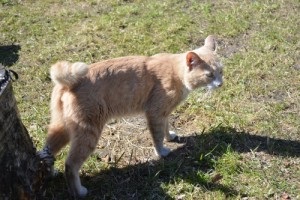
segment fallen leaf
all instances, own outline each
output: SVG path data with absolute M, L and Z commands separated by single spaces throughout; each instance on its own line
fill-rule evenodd
M 285 192 L 281 194 L 281 200 L 289 200 L 292 198 Z
M 111 161 L 111 159 L 109 155 L 107 155 L 103 158 L 101 158 L 101 160 L 107 163 Z
M 217 174 L 212 177 L 212 182 L 215 183 L 221 180 L 223 177 L 221 174 Z
M 185 194 L 182 194 L 178 196 L 177 195 L 176 200 L 183 200 L 185 198 Z

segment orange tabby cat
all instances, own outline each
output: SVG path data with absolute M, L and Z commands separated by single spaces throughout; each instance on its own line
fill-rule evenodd
M 211 89 L 222 86 L 222 68 L 215 51 L 215 41 L 212 36 L 208 36 L 203 47 L 190 52 L 179 54 L 159 54 L 152 56 L 133 56 L 117 58 L 88 65 L 78 62 L 73 64 L 65 61 L 57 63 L 51 67 L 51 78 L 55 84 L 51 99 L 51 117 L 46 144 L 46 148 L 55 156 L 70 140 L 71 146 L 65 165 L 66 178 L 71 195 L 83 197 L 87 194 L 87 189 L 80 184 L 79 171 L 83 163 L 95 148 L 105 123 L 111 118 L 143 112 L 147 119 L 156 154 L 160 156 L 167 156 L 171 151 L 163 145 L 163 140 L 170 141 L 176 137 L 173 132 L 169 133 L 168 122 L 168 116 L 179 103 L 186 98 L 190 91 L 199 87 L 207 87 Z

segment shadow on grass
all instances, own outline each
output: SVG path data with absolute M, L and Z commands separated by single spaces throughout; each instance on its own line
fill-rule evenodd
M 258 152 L 262 151 L 271 155 L 289 157 L 300 157 L 300 140 L 296 141 L 266 137 L 267 136 L 254 135 L 249 133 L 236 131 L 234 128 L 228 127 L 224 127 L 220 126 L 213 129 L 203 136 L 201 135 L 197 136 L 199 140 L 210 141 L 213 143 L 218 144 L 229 145 L 230 143 L 232 149 L 237 152 L 242 153 L 254 151 Z
M 132 165 L 122 168 L 111 168 L 99 171 L 96 175 L 81 175 L 83 184 L 88 187 L 89 191 L 88 199 L 172 199 L 164 190 L 162 186 L 165 183 L 188 183 L 201 188 L 205 191 L 217 191 L 225 195 L 226 197 L 244 195 L 232 188 L 205 178 L 202 175 L 214 169 L 214 164 L 209 159 L 200 161 L 201 155 L 212 154 L 216 160 L 225 153 L 229 145 L 233 150 L 240 153 L 254 151 L 263 151 L 269 154 L 277 156 L 300 157 L 300 141 L 292 141 L 270 138 L 237 131 L 229 127 L 217 127 L 207 132 L 193 135 L 195 136 L 182 137 L 179 142 L 184 144 L 182 147 L 175 150 L 166 158 L 151 162 Z M 62 174 L 61 174 L 50 182 L 47 199 L 64 199 L 68 197 L 67 192 L 66 185 Z
M 21 48 L 20 45 L 16 45 L 12 44 L 13 45 L 7 45 L 1 46 L 0 44 L 0 63 L 6 67 L 10 67 L 11 66 L 17 62 L 19 58 L 19 54 L 18 53 Z

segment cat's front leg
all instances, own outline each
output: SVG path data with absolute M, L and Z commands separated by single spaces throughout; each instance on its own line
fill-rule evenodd
M 165 140 L 168 142 L 173 141 L 178 137 L 176 133 L 173 131 L 169 131 L 165 132 Z
M 160 148 L 155 147 L 155 155 L 161 157 L 165 157 L 169 155 L 171 151 L 172 150 L 166 147 L 163 146 Z
M 178 137 L 174 131 L 169 131 L 169 123 L 167 118 L 165 121 L 165 128 L 164 132 L 165 140 L 168 142 L 172 141 L 176 139 Z
M 163 145 L 163 139 L 164 141 L 166 127 L 165 126 L 167 119 L 162 117 L 153 117 L 149 115 L 147 115 L 148 124 L 153 141 L 156 155 L 162 157 L 166 157 L 171 151 L 171 150 Z

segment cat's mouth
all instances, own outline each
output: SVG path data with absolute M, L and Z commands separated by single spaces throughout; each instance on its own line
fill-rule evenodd
M 213 90 L 222 86 L 223 84 L 223 82 L 218 80 L 216 80 L 212 81 L 209 85 L 208 83 L 207 87 L 208 90 Z

